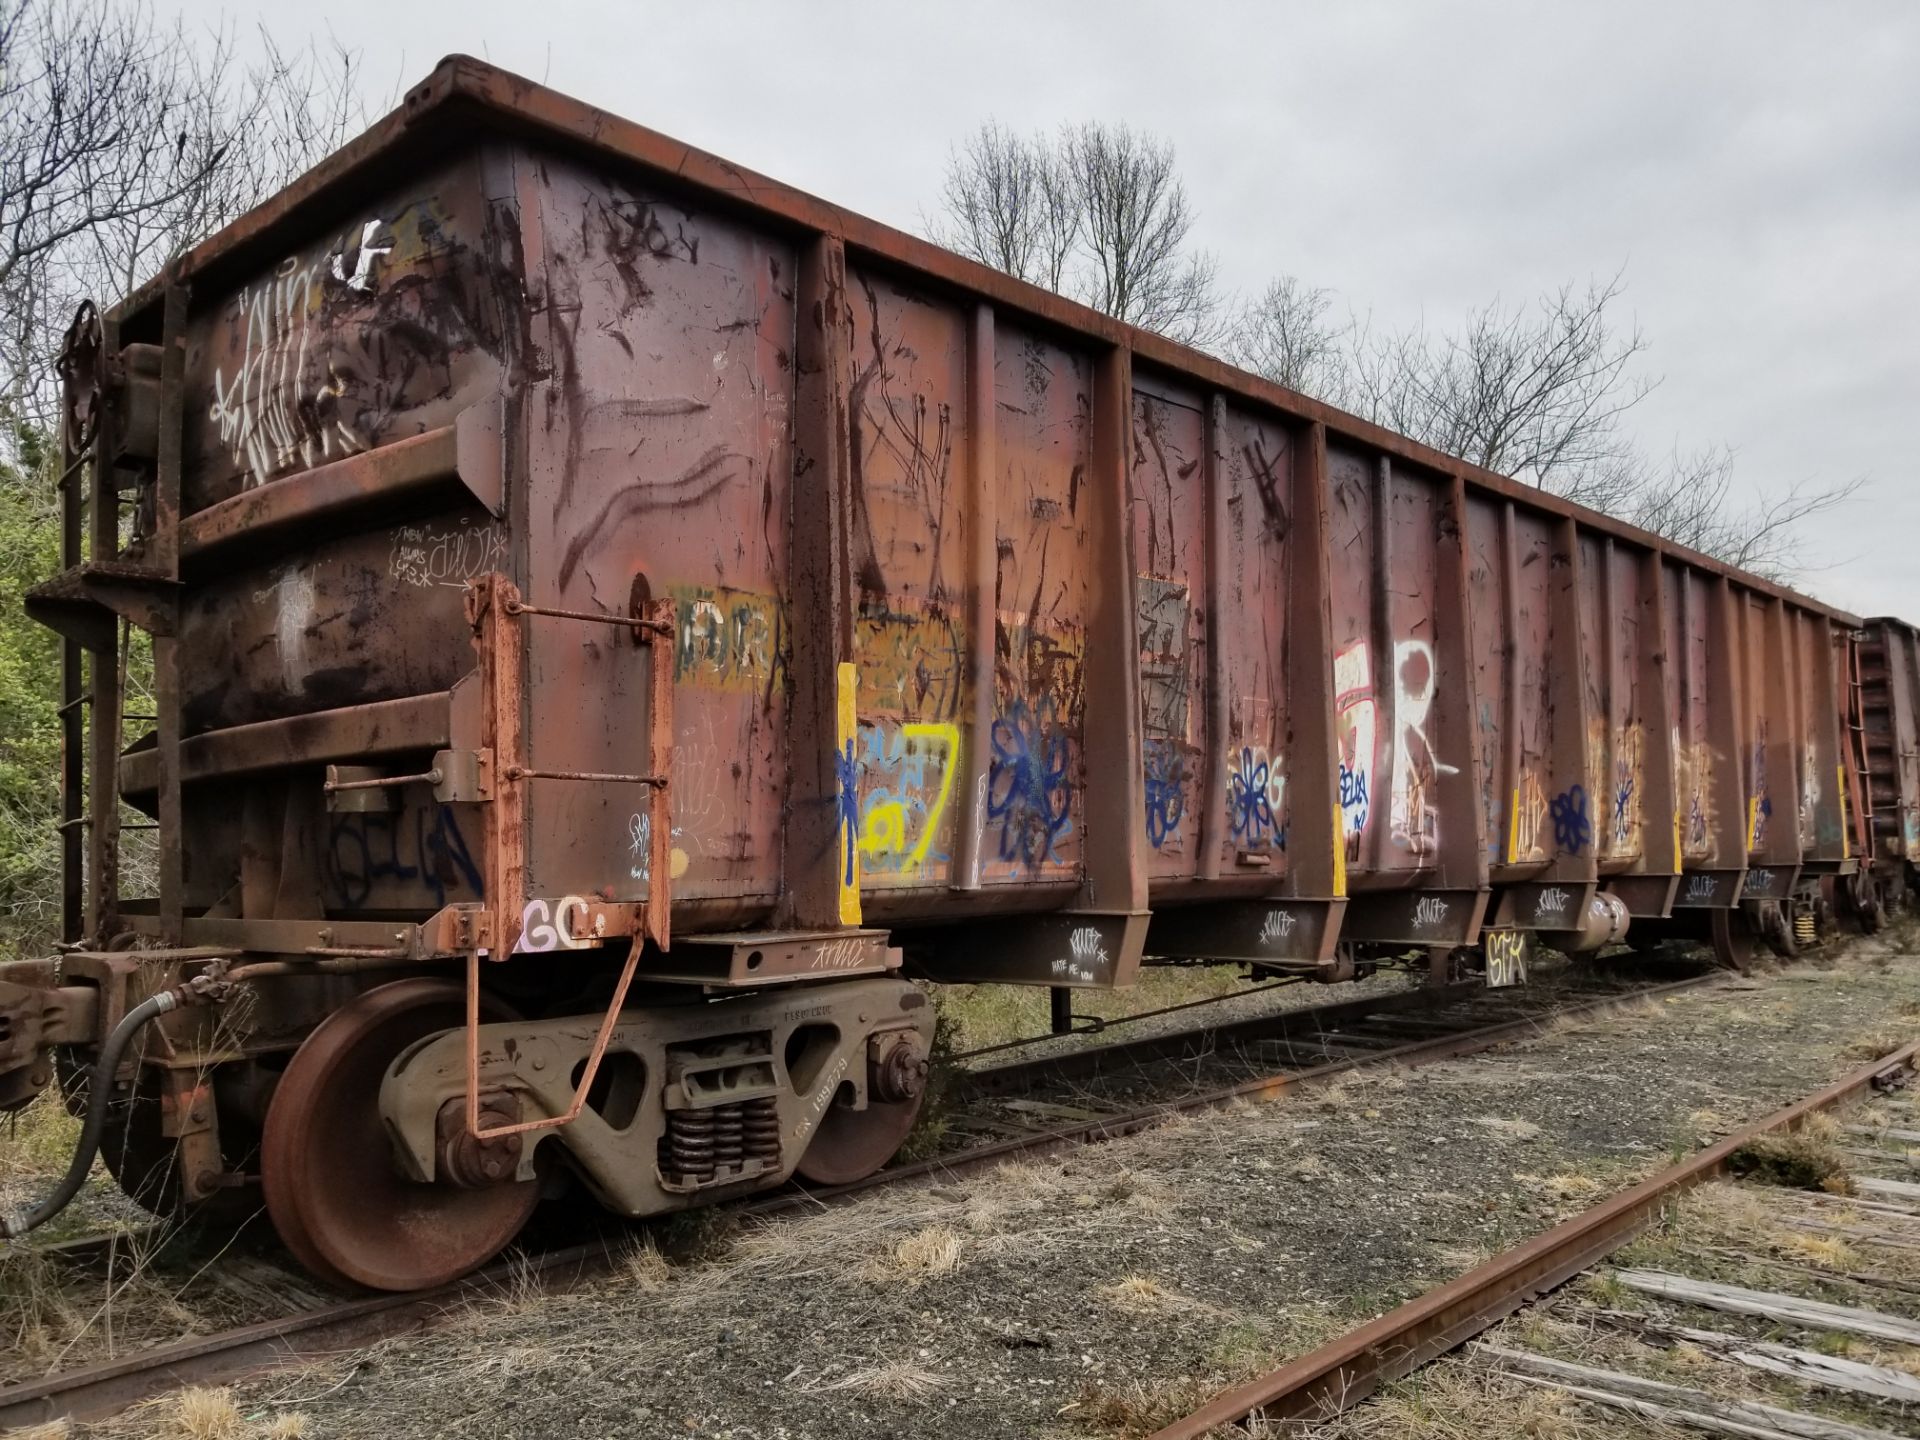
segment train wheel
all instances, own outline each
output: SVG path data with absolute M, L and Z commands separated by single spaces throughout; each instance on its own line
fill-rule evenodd
M 1714 956 L 1720 965 L 1738 971 L 1745 971 L 1750 967 L 1754 946 L 1754 934 L 1745 914 L 1739 907 L 1727 909 L 1717 909 L 1711 912 L 1711 940 Z
M 825 1186 L 849 1184 L 871 1175 L 887 1163 L 904 1143 L 922 1106 L 923 1094 L 888 1103 L 871 1096 L 865 1111 L 831 1105 L 797 1167 L 798 1174 L 809 1182 Z
M 1752 901 L 1752 912 L 1749 917 L 1751 926 L 1772 952 L 1779 958 L 1790 961 L 1798 959 L 1802 948 L 1801 936 L 1792 916 L 1789 903 L 1777 901 Z M 1808 940 L 1817 939 L 1817 934 Z
M 418 1184 L 397 1169 L 379 1108 L 379 1091 L 389 1064 L 407 1045 L 464 1023 L 464 994 L 460 984 L 423 978 L 397 981 L 365 992 L 317 1026 L 288 1064 L 267 1112 L 262 1149 L 262 1181 L 268 1211 L 283 1242 L 301 1263 L 323 1279 L 403 1292 L 446 1284 L 485 1263 L 509 1243 L 529 1218 L 540 1196 L 537 1182 L 509 1182 L 469 1188 L 449 1183 Z
M 1888 918 L 1886 905 L 1878 880 L 1870 870 L 1862 867 L 1848 883 L 1849 907 L 1863 934 L 1873 935 L 1884 929 Z

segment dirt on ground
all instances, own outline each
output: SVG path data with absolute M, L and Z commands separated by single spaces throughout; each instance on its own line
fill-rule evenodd
M 1496 1052 L 1409 1072 L 1365 1071 L 1318 1092 L 1207 1113 L 1052 1160 L 756 1224 L 733 1234 L 709 1221 L 703 1258 L 669 1264 L 645 1237 L 618 1273 L 564 1296 L 505 1293 L 442 1329 L 248 1383 L 231 1394 L 236 1436 L 301 1425 L 306 1435 L 726 1437 L 730 1440 L 1131 1436 L 1147 1434 L 1220 1388 L 1317 1343 L 1591 1204 L 1601 1196 L 1920 1034 L 1920 957 L 1912 938 L 1856 942 L 1846 953 L 1566 1026 Z M 81 1434 L 180 1434 L 172 1401 L 163 1401 Z

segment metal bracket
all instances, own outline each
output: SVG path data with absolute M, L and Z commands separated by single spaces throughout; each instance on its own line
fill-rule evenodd
M 631 933 L 636 953 L 644 941 L 665 952 L 670 946 L 672 819 L 668 776 L 673 746 L 673 669 L 669 649 L 658 642 L 672 635 L 675 607 L 672 599 L 646 600 L 637 593 L 626 616 L 528 605 L 510 578 L 494 572 L 469 582 L 465 604 L 480 662 L 483 752 L 491 758 L 493 775 L 485 815 L 484 860 L 490 911 L 489 958 L 504 961 L 518 946 L 525 900 L 525 787 L 532 781 L 638 784 L 649 788 L 650 860 L 647 898 L 634 904 L 636 914 Z M 629 773 L 546 770 L 525 764 L 526 649 L 522 618 L 539 616 L 628 628 L 634 643 L 651 648 L 646 770 Z
M 700 935 L 686 940 L 666 955 L 649 957 L 642 971 L 643 979 L 733 988 L 749 988 L 802 980 L 888 974 L 902 966 L 902 951 L 887 944 L 888 931 L 873 929 L 840 929 L 824 931 L 775 931 Z
M 493 798 L 491 750 L 481 748 L 469 750 L 442 750 L 435 753 L 432 769 L 440 778 L 434 783 L 434 797 L 442 803 L 483 802 Z
M 168 638 L 175 634 L 180 583 L 175 579 L 148 566 L 116 561 L 100 561 L 76 566 L 28 590 L 24 605 L 29 617 L 97 653 L 112 654 L 117 646 L 117 619 L 124 619 L 151 634 Z

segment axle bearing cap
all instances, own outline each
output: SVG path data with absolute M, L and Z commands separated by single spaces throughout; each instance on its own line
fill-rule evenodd
M 517 1174 L 523 1147 L 523 1135 L 518 1134 L 479 1139 L 472 1134 L 466 1124 L 466 1101 L 464 1096 L 447 1099 L 436 1116 L 436 1178 L 465 1189 L 478 1189 L 511 1181 Z M 482 1092 L 478 1105 L 478 1129 L 487 1130 L 517 1123 L 521 1117 L 518 1099 L 505 1091 Z
M 886 1103 L 898 1103 L 917 1099 L 924 1091 L 929 1071 L 929 1060 L 915 1032 L 902 1032 L 875 1038 L 872 1042 L 869 1082 L 875 1098 Z

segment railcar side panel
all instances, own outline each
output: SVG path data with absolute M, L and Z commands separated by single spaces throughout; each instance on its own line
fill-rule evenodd
M 518 570 L 529 603 L 572 611 L 625 613 L 636 595 L 673 601 L 672 643 L 647 649 L 613 627 L 536 614 L 525 621 L 527 763 L 542 770 L 614 774 L 639 772 L 649 731 L 649 670 L 656 657 L 674 669 L 671 880 L 684 899 L 768 904 L 779 889 L 777 830 L 784 791 L 785 678 L 789 641 L 785 512 L 792 465 L 789 412 L 795 327 L 792 248 L 660 190 L 559 161 L 517 166 L 523 214 L 538 215 L 538 248 L 528 248 L 528 305 L 548 372 L 526 397 L 526 483 L 512 499 L 525 548 Z M 649 895 L 651 840 L 646 790 L 632 784 L 540 779 L 528 787 L 527 893 L 552 907 L 569 895 L 633 902 Z
M 1225 800 L 1213 832 L 1219 837 L 1207 858 L 1221 876 L 1267 868 L 1257 882 L 1262 888 L 1292 878 L 1295 842 L 1325 854 L 1330 844 L 1330 822 L 1317 805 L 1299 804 L 1291 777 L 1298 768 L 1315 763 L 1299 755 L 1292 743 L 1294 696 L 1286 679 L 1293 656 L 1287 597 L 1292 580 L 1293 497 L 1291 483 L 1294 439 L 1286 428 L 1256 411 L 1219 402 L 1215 412 L 1218 432 L 1212 457 L 1219 492 L 1211 501 L 1222 542 L 1215 583 L 1219 600 L 1207 608 L 1220 638 L 1211 660 L 1218 668 L 1225 734 L 1209 754 L 1209 768 L 1225 775 Z
M 1208 860 L 1203 847 L 1219 830 L 1206 824 L 1204 789 L 1195 795 L 1191 777 L 1206 777 L 1224 739 L 1214 734 L 1205 702 L 1211 666 L 1220 662 L 1209 651 L 1244 620 L 1214 615 L 1208 602 L 1210 567 L 1225 562 L 1210 546 L 1211 437 L 1203 397 L 1136 376 L 1132 410 L 1132 460 L 1129 479 L 1137 637 L 1140 649 L 1141 737 L 1149 881 L 1197 877 Z M 1245 763 L 1229 753 L 1228 836 L 1247 852 L 1272 852 L 1275 848 L 1284 807 L 1284 780 L 1274 773 L 1275 736 L 1248 736 Z

